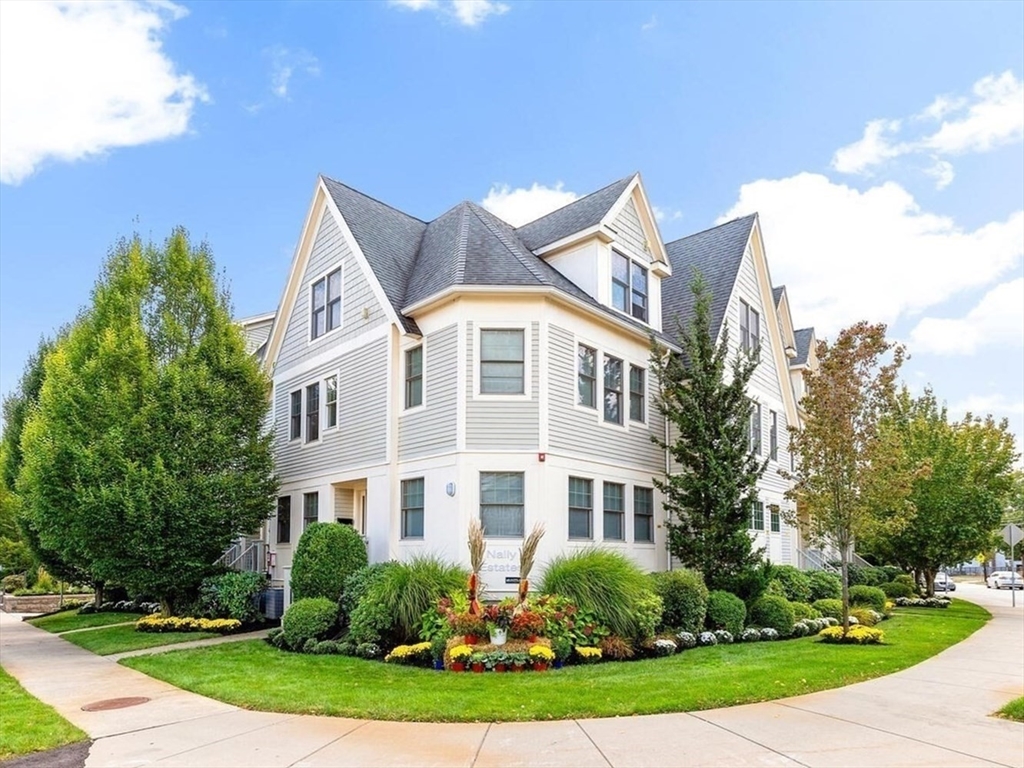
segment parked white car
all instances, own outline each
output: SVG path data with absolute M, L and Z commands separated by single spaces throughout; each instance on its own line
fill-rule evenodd
M 1016 575 L 1010 571 L 998 571 L 993 573 L 986 579 L 986 586 L 989 588 L 1002 589 L 1000 588 L 1020 589 L 1024 589 L 1024 580 L 1020 575 Z

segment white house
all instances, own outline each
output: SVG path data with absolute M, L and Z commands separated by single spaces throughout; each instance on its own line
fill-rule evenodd
M 750 527 L 773 561 L 797 563 L 799 538 L 778 512 L 788 507 L 781 470 L 790 468 L 787 425 L 799 423 L 797 400 L 801 366 L 811 365 L 810 334 L 794 330 L 784 289 L 773 289 L 756 214 L 664 244 L 638 173 L 516 229 L 470 201 L 461 203 L 432 221 L 424 222 L 324 176 L 318 179 L 284 292 L 265 343 L 265 315 L 245 326 L 273 377 L 272 417 L 276 466 L 281 482 L 277 514 L 265 528 L 273 578 L 286 587 L 294 544 L 311 520 L 349 523 L 366 537 L 371 562 L 429 552 L 464 561 L 469 519 L 481 517 L 488 539 L 484 577 L 491 592 L 514 591 L 521 538 L 538 521 L 547 526 L 538 564 L 569 547 L 597 544 L 621 550 L 647 570 L 668 568 L 661 500 L 651 478 L 665 474 L 666 456 L 650 439 L 665 434 L 648 360 L 651 333 L 671 346 L 677 320 L 688 318 L 692 267 L 701 269 L 713 292 L 715 330 L 729 326 L 732 345 L 761 345 L 761 358 L 749 395 L 758 403 L 751 437 L 770 458 Z

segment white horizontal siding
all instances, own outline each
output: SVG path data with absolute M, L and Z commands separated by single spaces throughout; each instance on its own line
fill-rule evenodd
M 646 244 L 647 239 L 633 199 L 631 197 L 614 220 L 612 226 L 617 232 L 617 240 L 623 244 L 627 250 L 638 256 L 646 256 L 649 260 L 649 253 Z
M 458 346 L 458 326 L 454 324 L 427 335 L 424 340 L 424 408 L 400 414 L 399 425 L 399 461 L 455 451 L 456 447 L 457 431 Z M 399 397 L 405 397 L 403 389 Z

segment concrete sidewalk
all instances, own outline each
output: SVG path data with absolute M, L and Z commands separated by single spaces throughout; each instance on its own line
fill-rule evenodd
M 0 616 L 0 662 L 30 691 L 95 738 L 86 766 L 613 766 L 1004 766 L 1024 768 L 1024 725 L 990 717 L 990 713 L 1024 692 L 1024 609 L 1010 609 L 1010 595 L 965 584 L 957 595 L 989 607 L 995 618 L 974 636 L 913 668 L 854 686 L 767 703 L 693 713 L 576 721 L 486 724 L 435 724 L 382 722 L 250 712 L 183 691 L 85 651 L 26 624 Z M 152 700 L 139 706 L 105 712 L 82 712 L 81 706 L 94 700 L 141 695 Z

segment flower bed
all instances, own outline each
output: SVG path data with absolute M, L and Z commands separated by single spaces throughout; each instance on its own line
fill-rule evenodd
M 211 619 L 187 617 L 170 617 L 148 616 L 139 620 L 135 626 L 136 631 L 157 633 L 164 632 L 215 632 L 221 634 L 228 634 L 238 631 L 242 625 L 240 621 L 233 619 Z
M 489 643 L 465 644 L 461 635 L 448 639 L 444 654 L 444 669 L 448 671 L 470 671 L 474 662 L 483 666 L 484 670 L 501 672 L 512 671 L 522 671 L 528 668 L 532 668 L 534 663 L 550 663 L 554 658 L 550 639 L 541 637 L 534 641 L 513 639 L 500 646 Z

